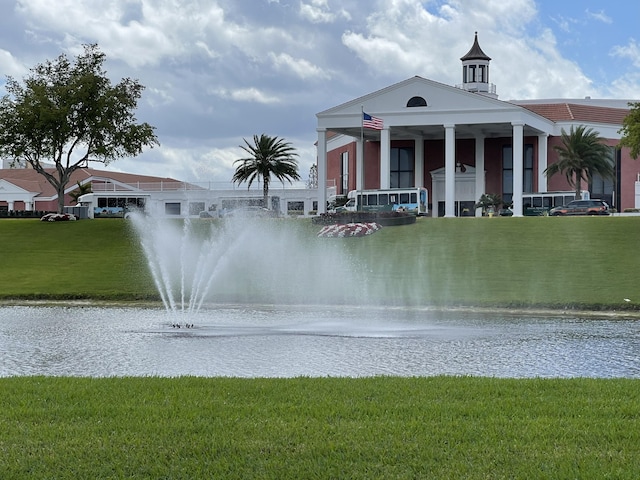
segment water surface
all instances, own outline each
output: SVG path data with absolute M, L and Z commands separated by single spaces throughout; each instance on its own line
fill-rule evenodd
M 635 319 L 568 316 L 545 317 L 475 312 L 443 312 L 426 309 L 220 305 L 191 315 L 171 314 L 162 309 L 76 307 L 0 307 L 0 376 L 31 375 L 75 376 L 223 376 L 246 377 L 345 376 L 397 375 L 403 376 L 462 375 L 506 377 L 619 377 L 640 378 L 640 323 Z

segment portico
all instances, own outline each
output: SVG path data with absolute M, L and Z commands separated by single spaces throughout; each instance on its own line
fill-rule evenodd
M 456 167 L 465 164 L 474 167 L 473 195 L 476 200 L 487 191 L 487 168 L 500 168 L 497 174 L 513 184 L 497 193 L 511 192 L 514 212 L 522 212 L 525 138 L 538 151 L 537 157 L 535 189 L 546 189 L 546 180 L 542 174 L 546 165 L 547 136 L 553 132 L 554 123 L 522 107 L 484 95 L 449 86 L 417 76 L 318 114 L 318 166 L 320 195 L 325 190 L 330 152 L 334 149 L 331 143 L 336 137 L 349 138 L 356 143 L 355 181 L 349 188 L 355 189 L 394 188 L 414 186 L 428 188 L 434 216 L 438 214 L 438 199 L 433 199 L 432 173 L 440 168 L 444 178 L 444 217 L 456 217 L 456 202 L 460 200 L 456 193 Z M 380 130 L 362 128 L 362 111 L 383 119 L 384 127 Z M 411 165 L 401 165 L 408 153 L 412 154 Z M 319 200 L 319 211 L 327 203 L 325 198 Z M 503 158 L 507 151 L 512 153 L 512 158 Z M 496 145 L 509 148 L 496 150 Z M 490 186 L 497 189 L 495 180 Z M 488 149 L 493 156 L 488 159 Z

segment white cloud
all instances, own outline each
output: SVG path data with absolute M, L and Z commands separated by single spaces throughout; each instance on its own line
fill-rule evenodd
M 25 66 L 21 64 L 19 60 L 14 57 L 9 51 L 0 48 L 0 71 L 6 76 L 10 76 L 18 79 L 27 74 L 28 70 Z
M 527 33 L 527 28 L 537 15 L 534 2 L 525 0 L 506 2 L 495 0 L 486 0 L 484 9 L 477 9 L 476 2 L 459 0 L 446 2 L 434 13 L 427 11 L 419 0 L 389 0 L 385 9 L 368 15 L 366 32 L 346 32 L 342 38 L 344 45 L 355 53 L 370 69 L 372 73 L 394 72 L 397 80 L 418 75 L 452 85 L 460 82 L 461 66 L 459 59 L 471 47 L 474 32 L 478 30 L 480 45 L 491 58 L 492 80 L 496 84 L 499 96 L 504 99 L 545 97 L 582 96 L 594 94 L 591 83 L 575 63 L 563 58 L 557 48 L 555 38 L 550 30 L 542 30 L 534 36 Z
M 280 99 L 276 96 L 269 95 L 254 87 L 239 89 L 231 89 L 231 90 L 222 88 L 213 90 L 211 93 L 225 99 L 229 99 L 244 102 L 252 102 L 264 104 L 280 103 Z
M 330 7 L 327 0 L 311 0 L 311 3 L 305 3 L 301 1 L 299 11 L 301 17 L 313 23 L 331 23 L 339 19 L 349 20 L 351 16 L 346 10 L 342 9 L 337 10 L 337 12 L 331 11 Z
M 640 46 L 634 39 L 630 39 L 629 44 L 622 46 L 614 46 L 611 51 L 612 56 L 630 60 L 634 67 L 640 67 Z
M 603 23 L 608 24 L 612 24 L 613 22 L 612 18 L 610 17 L 602 10 L 598 12 L 591 12 L 588 8 L 586 12 L 588 17 Z
M 331 78 L 330 72 L 315 65 L 305 59 L 294 59 L 291 55 L 284 53 L 276 54 L 270 51 L 269 58 L 277 70 L 283 70 L 292 72 L 298 77 L 302 79 L 321 79 L 326 80 Z

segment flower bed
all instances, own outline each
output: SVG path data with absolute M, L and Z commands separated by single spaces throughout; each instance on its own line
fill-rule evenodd
M 380 224 L 373 222 L 366 223 L 355 223 L 341 224 L 325 225 L 316 236 L 329 238 L 334 237 L 338 238 L 351 237 L 360 237 L 372 234 L 379 230 L 381 228 Z
M 312 223 L 320 225 L 345 224 L 356 223 L 370 223 L 374 222 L 380 225 L 385 226 L 403 225 L 415 223 L 417 217 L 413 214 L 402 212 L 389 212 L 385 211 L 377 212 L 370 212 L 359 211 L 355 212 L 324 213 L 312 218 Z
M 40 218 L 40 221 L 47 221 L 51 222 L 60 221 L 75 221 L 76 219 L 75 215 L 69 214 L 50 213 L 45 215 Z

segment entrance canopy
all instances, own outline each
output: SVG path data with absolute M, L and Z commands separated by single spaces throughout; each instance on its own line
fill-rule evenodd
M 356 189 L 364 188 L 364 141 L 380 142 L 380 188 L 389 188 L 389 161 L 391 141 L 412 139 L 415 143 L 416 167 L 416 187 L 421 186 L 424 169 L 423 144 L 429 140 L 445 140 L 445 216 L 454 216 L 455 188 L 455 141 L 462 139 L 474 139 L 478 145 L 488 138 L 512 137 L 514 170 L 514 211 L 519 212 L 517 203 L 522 199 L 523 142 L 525 136 L 537 136 L 545 139 L 540 158 L 546 164 L 546 137 L 555 134 L 557 127 L 555 123 L 520 106 L 478 93 L 473 93 L 416 76 L 317 114 L 319 196 L 326 195 L 319 199 L 319 211 L 326 207 L 327 132 L 350 137 L 357 143 L 356 164 Z M 479 188 L 484 188 L 484 148 L 476 147 L 476 172 L 483 177 L 475 184 Z M 379 131 L 362 127 L 362 112 L 382 119 L 383 125 Z

